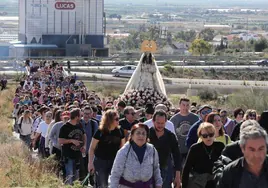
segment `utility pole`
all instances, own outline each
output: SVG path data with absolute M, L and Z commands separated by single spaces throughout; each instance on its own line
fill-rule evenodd
M 248 11 L 246 12 L 247 16 L 246 27 L 247 32 L 246 30 L 246 40 L 245 47 L 246 49 L 245 50 L 247 55 L 248 53 L 247 54 L 248 50 L 248 33 L 249 35 L 248 30 Z

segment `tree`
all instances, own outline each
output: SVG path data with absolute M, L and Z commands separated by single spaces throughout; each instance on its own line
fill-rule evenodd
M 178 41 L 182 40 L 186 42 L 193 42 L 196 37 L 196 32 L 193 30 L 189 30 L 191 31 L 182 31 L 178 32 L 175 36 L 175 40 Z
M 268 48 L 268 44 L 267 39 L 263 38 L 259 39 L 261 40 L 256 41 L 254 46 L 255 52 L 261 52 L 265 49 Z
M 195 39 L 192 44 L 190 48 L 190 52 L 194 53 L 193 54 L 202 56 L 203 54 L 207 54 L 211 53 L 212 49 L 212 45 L 211 45 L 206 41 L 202 39 Z
M 204 29 L 199 33 L 199 37 L 198 38 L 204 39 L 206 41 L 212 41 L 215 36 L 215 31 L 213 29 L 207 28 L 205 29 Z

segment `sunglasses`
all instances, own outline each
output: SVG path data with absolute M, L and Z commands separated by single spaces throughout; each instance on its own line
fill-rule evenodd
M 133 112 L 132 113 L 128 113 L 131 114 L 133 116 L 137 113 Z
M 256 114 L 248 114 L 248 116 L 252 117 L 256 117 Z
M 200 135 L 204 138 L 206 138 L 210 137 L 210 138 L 214 137 L 215 134 L 214 133 L 211 133 L 207 134 L 202 134 Z
M 119 118 L 116 118 L 113 120 L 118 121 L 119 121 Z
M 206 115 L 212 112 L 212 110 L 206 110 L 201 112 L 202 115 Z

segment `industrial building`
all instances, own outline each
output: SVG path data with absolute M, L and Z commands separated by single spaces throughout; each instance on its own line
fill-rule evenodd
M 10 54 L 18 56 L 42 56 L 45 54 L 49 56 L 108 56 L 108 49 L 104 47 L 105 25 L 104 0 L 19 0 L 19 38 L 20 44 L 13 45 L 10 49 Z

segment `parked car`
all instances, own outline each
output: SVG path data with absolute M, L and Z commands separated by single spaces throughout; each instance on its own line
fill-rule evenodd
M 131 76 L 134 72 L 136 68 L 136 66 L 130 65 L 126 65 L 128 66 L 123 66 L 112 70 L 112 72 L 116 78 L 117 77 L 122 76 L 127 77 L 131 77 Z
M 268 66 L 268 60 L 262 60 L 256 63 L 258 64 L 256 65 L 261 66 Z

